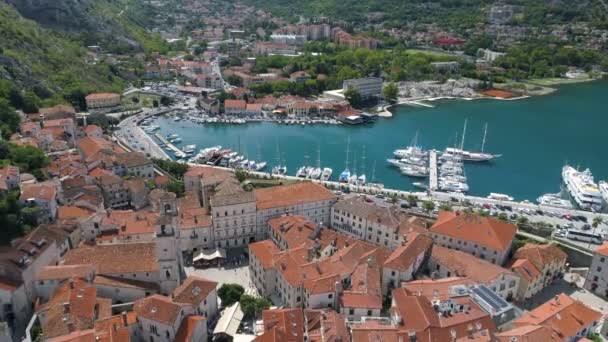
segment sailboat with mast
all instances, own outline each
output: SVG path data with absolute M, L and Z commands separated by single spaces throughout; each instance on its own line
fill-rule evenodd
M 339 182 L 343 183 L 347 183 L 351 175 L 349 169 L 349 161 L 350 137 L 349 137 L 347 142 L 346 157 L 345 168 L 339 176 Z
M 465 119 L 461 143 L 459 148 L 446 148 L 445 153 L 443 153 L 447 156 L 458 157 L 464 161 L 481 162 L 485 162 L 490 161 L 501 156 L 500 154 L 492 154 L 484 152 L 487 134 L 487 124 L 486 122 L 484 132 L 481 149 L 481 152 L 473 152 L 464 150 L 464 144 L 467 126 L 467 119 Z
M 367 186 L 379 189 L 383 189 L 384 188 L 384 184 L 380 183 L 376 183 L 376 179 L 375 175 L 376 171 L 376 161 L 374 160 L 373 166 L 372 170 L 371 181 L 370 183 L 367 183 Z
M 308 176 L 308 178 L 313 179 L 319 179 L 321 176 L 322 170 L 320 166 L 321 161 L 320 160 L 320 148 L 318 145 L 317 152 L 317 164 L 315 168 L 312 168 Z
M 367 178 L 366 180 L 365 169 L 365 147 L 363 147 L 361 161 L 361 173 L 357 178 L 356 184 L 362 186 L 366 184 Z
M 357 176 L 357 154 L 355 150 L 353 158 L 353 171 L 348 181 L 349 184 L 356 185 L 358 177 Z
M 282 161 L 279 144 L 277 140 L 277 151 L 276 164 L 271 171 L 273 175 L 286 175 L 287 173 L 287 167 Z

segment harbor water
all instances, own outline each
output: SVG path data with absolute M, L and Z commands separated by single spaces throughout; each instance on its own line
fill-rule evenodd
M 156 120 L 162 135 L 177 133 L 183 140 L 182 145 L 196 144 L 198 149 L 218 145 L 239 151 L 251 160 L 268 162 L 267 172 L 276 164 L 278 146 L 281 152 L 281 158 L 288 168 L 288 174 L 294 175 L 299 167 L 305 164 L 317 166 L 317 150 L 320 149 L 321 167 L 332 167 L 334 181 L 345 167 L 347 143 L 350 139 L 349 170 L 358 174 L 365 173 L 370 182 L 375 162 L 375 181 L 383 183 L 386 187 L 407 190 L 414 189 L 411 183 L 421 180 L 408 178 L 386 162 L 386 158 L 392 158 L 392 151 L 410 144 L 414 136 L 418 131 L 418 144 L 425 149 L 442 149 L 459 144 L 465 119 L 469 121 L 464 146 L 466 150 L 477 151 L 481 148 L 484 124 L 488 124 L 485 152 L 503 155 L 490 163 L 465 163 L 465 170 L 472 195 L 485 196 L 492 192 L 509 194 L 517 200 L 534 200 L 542 194 L 559 192 L 562 166 L 566 163 L 579 168 L 590 168 L 597 181 L 608 178 L 608 81 L 564 86 L 551 95 L 511 101 L 487 100 L 443 100 L 432 102 L 433 108 L 405 106 L 393 108 L 393 118 L 380 118 L 375 123 L 355 126 L 341 125 L 289 125 L 267 122 L 236 125 L 212 123 L 200 124 L 185 120 L 176 122 L 170 118 L 161 117 Z

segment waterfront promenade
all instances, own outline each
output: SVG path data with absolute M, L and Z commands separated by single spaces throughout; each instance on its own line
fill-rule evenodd
M 429 189 L 432 191 L 436 191 L 438 188 L 438 176 L 437 155 L 437 151 L 432 149 L 429 153 Z

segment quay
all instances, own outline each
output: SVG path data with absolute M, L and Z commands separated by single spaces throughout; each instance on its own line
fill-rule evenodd
M 173 151 L 176 156 L 181 157 L 185 156 L 185 154 L 179 149 L 167 140 L 167 139 L 157 132 L 158 133 L 154 133 L 154 134 L 158 140 L 159 139 L 166 147 L 172 151 Z
M 429 153 L 429 189 L 432 191 L 436 191 L 438 188 L 438 180 L 437 159 L 437 151 L 432 149 Z

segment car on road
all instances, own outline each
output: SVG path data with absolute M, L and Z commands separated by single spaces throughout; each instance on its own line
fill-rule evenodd
M 554 233 L 554 237 L 566 238 L 564 237 L 566 237 L 566 233 L 565 233 L 561 231 L 558 231 Z

